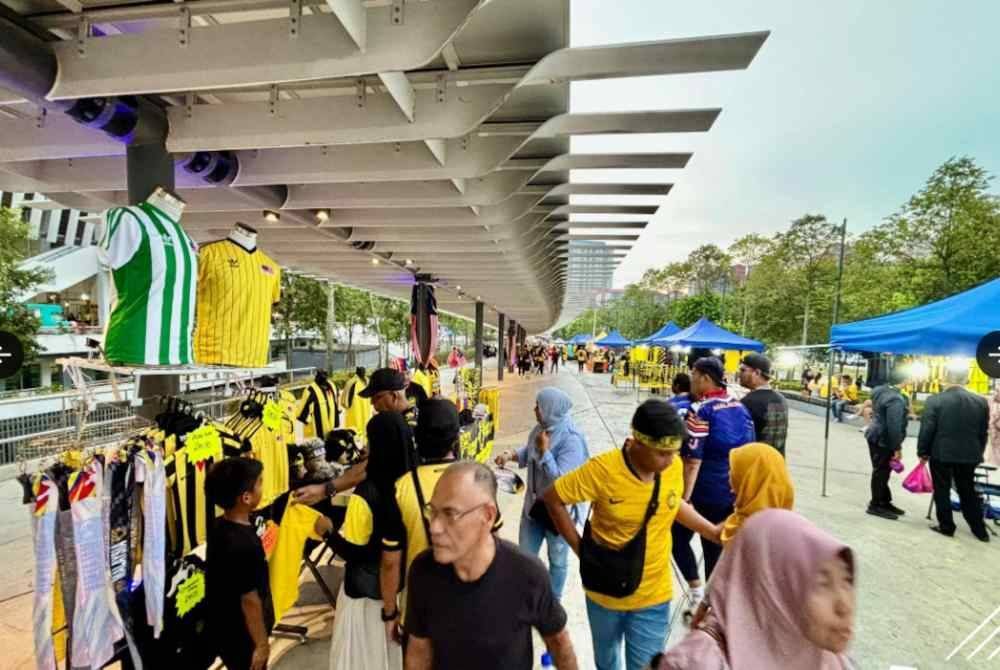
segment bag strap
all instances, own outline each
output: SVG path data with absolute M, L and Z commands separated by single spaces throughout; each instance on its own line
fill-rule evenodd
M 431 544 L 431 534 L 429 524 L 424 511 L 426 503 L 417 471 L 420 467 L 418 466 L 410 470 L 411 477 L 414 483 L 415 491 L 419 507 L 419 515 L 423 525 L 428 546 Z
M 657 511 L 659 506 L 659 495 L 661 479 L 660 473 L 657 473 L 655 477 L 653 493 L 647 507 L 646 514 L 639 532 L 643 530 Z

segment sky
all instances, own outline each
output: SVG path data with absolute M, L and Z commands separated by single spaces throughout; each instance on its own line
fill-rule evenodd
M 998 0 L 840 0 L 836 3 L 782 0 L 709 0 L 678 2 L 671 0 L 571 0 L 571 42 L 573 47 L 770 30 L 771 35 L 746 71 L 634 78 L 572 83 L 570 111 L 583 112 L 722 107 L 722 114 L 708 133 L 573 137 L 573 152 L 635 152 L 692 151 L 694 156 L 684 170 L 575 171 L 575 181 L 671 182 L 676 185 L 666 198 L 618 198 L 621 204 L 661 203 L 659 210 L 615 275 L 616 287 L 637 281 L 646 269 L 684 258 L 691 249 L 709 242 L 724 247 L 746 233 L 774 234 L 805 213 L 820 213 L 837 222 L 847 218 L 850 232 L 864 231 L 898 209 L 949 156 L 970 155 L 992 174 L 1000 175 L 1000 8 Z M 608 198 L 574 196 L 573 203 L 608 202 Z M 991 189 L 1000 194 L 1000 178 Z

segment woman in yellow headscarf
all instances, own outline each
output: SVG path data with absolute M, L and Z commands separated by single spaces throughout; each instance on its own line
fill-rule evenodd
M 765 509 L 776 508 L 791 510 L 794 503 L 794 491 L 784 458 L 776 449 L 764 443 L 754 442 L 732 450 L 730 454 L 730 476 L 731 486 L 735 494 L 734 512 L 723 523 L 721 538 L 724 547 L 731 541 L 744 522 L 752 515 Z

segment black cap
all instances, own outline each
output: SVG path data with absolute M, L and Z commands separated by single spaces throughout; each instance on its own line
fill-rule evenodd
M 771 362 L 769 358 L 759 353 L 751 353 L 743 357 L 741 363 L 747 367 L 756 370 L 765 378 L 770 379 L 771 375 Z
M 698 359 L 691 368 L 709 377 L 719 386 L 726 387 L 725 375 L 725 371 L 721 361 L 717 358 L 711 356 Z
M 415 435 L 421 453 L 428 451 L 440 453 L 452 447 L 458 438 L 460 430 L 460 420 L 458 411 L 454 403 L 445 399 L 436 398 L 428 400 L 419 405 Z
M 371 398 L 376 394 L 383 391 L 401 391 L 405 389 L 407 384 L 405 376 L 402 372 L 397 371 L 390 368 L 382 368 L 373 372 L 367 386 L 359 392 L 359 396 L 366 398 Z

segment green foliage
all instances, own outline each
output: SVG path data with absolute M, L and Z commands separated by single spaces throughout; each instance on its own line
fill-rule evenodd
M 25 270 L 18 267 L 28 255 L 28 228 L 21 218 L 20 211 L 0 207 L 0 305 L 5 306 L 0 311 L 0 330 L 11 332 L 20 340 L 25 351 L 25 361 L 30 362 L 37 357 L 39 350 L 36 339 L 41 323 L 31 310 L 25 308 L 24 301 L 30 297 L 34 289 L 51 278 L 51 270 Z
M 969 157 L 949 159 L 931 175 L 924 187 L 881 224 L 847 242 L 839 321 L 845 322 L 897 311 L 958 293 L 1000 275 L 1000 198 L 988 191 L 992 177 Z M 820 214 L 807 214 L 791 222 L 788 229 L 770 238 L 751 233 L 736 241 L 724 252 L 710 244 L 698 248 L 685 260 L 646 271 L 639 286 L 671 293 L 692 290 L 694 295 L 678 298 L 670 305 L 669 316 L 683 326 L 704 315 L 730 329 L 772 345 L 827 342 L 832 322 L 841 228 Z M 718 291 L 728 276 L 721 268 L 731 261 L 747 266 L 748 279 L 722 296 Z M 581 328 L 570 325 L 566 330 L 589 332 L 589 326 Z M 587 313 L 577 320 L 589 324 Z

